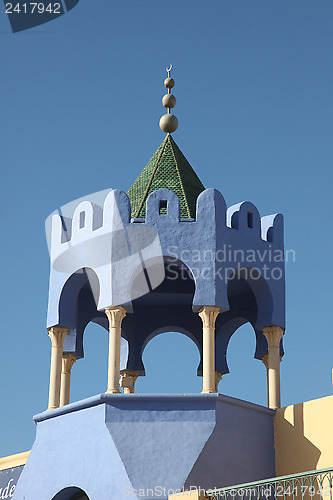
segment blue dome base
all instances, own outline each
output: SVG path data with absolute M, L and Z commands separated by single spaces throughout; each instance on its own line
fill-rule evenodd
M 262 479 L 275 476 L 274 433 L 273 425 L 274 411 L 248 402 L 216 394 L 188 395 L 143 395 L 139 394 L 121 395 L 102 394 L 34 417 L 37 427 L 36 439 L 15 491 L 14 500 L 51 500 L 61 491 L 65 500 L 70 500 L 73 487 L 82 489 L 91 500 L 103 500 L 128 498 L 135 499 L 144 498 L 148 499 L 163 498 L 181 488 L 198 487 L 208 489 Z

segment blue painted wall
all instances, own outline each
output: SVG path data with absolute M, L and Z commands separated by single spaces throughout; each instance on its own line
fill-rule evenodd
M 239 203 L 227 209 L 223 195 L 214 189 L 206 189 L 197 198 L 196 219 L 180 219 L 180 207 L 178 197 L 170 190 L 160 189 L 150 194 L 147 200 L 146 218 L 131 220 L 129 199 L 125 193 L 114 189 L 107 196 L 103 208 L 86 201 L 77 206 L 71 219 L 57 215 L 53 216 L 51 249 L 51 268 L 48 313 L 48 327 L 60 325 L 71 330 L 64 343 L 64 351 L 72 353 L 78 358 L 83 357 L 83 332 L 89 322 L 94 321 L 108 329 L 108 324 L 103 310 L 107 307 L 122 305 L 128 312 L 122 324 L 122 335 L 127 344 L 127 356 L 122 367 L 145 375 L 142 355 L 145 345 L 157 333 L 163 331 L 180 331 L 192 338 L 202 355 L 202 325 L 197 313 L 203 305 L 218 306 L 221 311 L 216 323 L 216 370 L 223 374 L 228 372 L 226 357 L 227 346 L 231 336 L 242 323 L 250 322 L 255 331 L 257 341 L 255 357 L 261 359 L 267 352 L 267 342 L 261 330 L 266 326 L 285 326 L 284 259 L 283 216 L 279 214 L 261 217 L 256 207 L 250 202 Z M 168 205 L 167 214 L 159 214 L 159 207 L 162 200 Z M 199 363 L 198 374 L 202 373 Z
M 91 500 L 103 500 L 128 498 L 167 498 L 167 491 L 193 486 L 199 486 L 208 488 L 275 476 L 273 424 L 274 411 L 231 398 L 214 394 L 196 395 L 108 395 L 104 394 L 36 416 L 37 436 L 13 498 L 19 500 L 50 500 L 59 492 L 68 487 L 77 487 L 85 491 Z

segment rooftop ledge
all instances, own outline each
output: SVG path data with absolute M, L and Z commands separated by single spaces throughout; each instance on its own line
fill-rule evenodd
M 165 394 L 111 394 L 103 393 L 86 399 L 78 401 L 56 409 L 46 411 L 42 413 L 38 414 L 33 417 L 36 424 L 37 423 L 66 414 L 78 411 L 103 404 L 109 404 L 134 403 L 148 403 L 157 402 L 161 403 L 166 402 L 170 402 L 170 410 L 172 410 L 172 402 L 177 403 L 183 402 L 190 403 L 188 402 L 208 403 L 212 404 L 219 402 L 249 409 L 269 415 L 275 415 L 275 410 L 253 403 L 228 396 L 217 394 Z

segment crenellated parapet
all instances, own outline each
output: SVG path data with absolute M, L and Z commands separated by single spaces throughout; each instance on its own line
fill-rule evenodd
M 146 271 L 152 290 L 161 284 L 165 276 L 163 259 L 168 257 L 171 268 L 173 260 L 184 264 L 192 273 L 195 284 L 195 294 L 193 300 L 193 309 L 198 310 L 204 305 L 216 306 L 225 311 L 229 310 L 228 287 L 231 281 L 243 275 L 263 304 L 258 313 L 257 326 L 262 327 L 271 323 L 284 327 L 284 297 L 283 216 L 279 214 L 261 217 L 255 205 L 249 202 L 242 202 L 227 209 L 222 193 L 214 189 L 207 189 L 198 196 L 195 219 L 181 219 L 178 197 L 170 190 L 160 189 L 150 194 L 147 200 L 145 218 L 130 220 L 131 207 L 127 194 L 118 190 L 112 190 L 108 195 L 102 208 L 85 200 L 77 206 L 71 219 L 53 215 L 51 245 L 51 273 L 49 315 L 48 326 L 66 323 L 66 318 L 59 317 L 59 301 L 67 280 L 82 269 L 91 269 L 96 273 L 98 284 L 97 310 L 120 305 L 131 311 L 132 300 L 149 292 L 149 285 L 143 280 L 138 290 L 133 288 L 134 278 L 141 272 Z
M 120 229 L 129 224 L 134 225 L 139 223 L 152 226 L 158 226 L 162 227 L 167 223 L 177 224 L 184 229 L 184 224 L 197 225 L 204 220 L 206 223 L 208 218 L 222 226 L 238 230 L 241 235 L 247 239 L 256 240 L 275 244 L 276 248 L 283 249 L 283 215 L 277 214 L 261 217 L 255 205 L 250 202 L 242 202 L 227 208 L 222 194 L 214 189 L 206 189 L 197 199 L 196 219 L 180 219 L 179 198 L 171 191 L 164 189 L 160 189 L 151 194 L 147 201 L 146 218 L 130 219 L 130 204 L 126 194 L 118 190 L 112 190 L 107 197 L 103 207 L 99 206 L 88 201 L 81 202 L 76 208 L 72 218 L 54 215 L 52 221 L 51 260 L 53 264 L 58 257 L 74 246 Z M 164 207 L 167 213 L 160 213 Z

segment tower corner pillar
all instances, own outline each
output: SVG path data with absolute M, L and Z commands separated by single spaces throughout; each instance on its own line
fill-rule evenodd
M 69 404 L 70 398 L 70 391 L 71 371 L 73 366 L 76 361 L 76 357 L 72 354 L 63 354 L 62 359 L 61 385 L 60 394 L 60 406 L 64 406 Z
M 68 332 L 68 328 L 58 327 L 50 327 L 48 334 L 52 342 L 51 353 L 50 377 L 49 392 L 49 399 L 48 410 L 54 409 L 59 407 L 60 403 L 60 394 L 61 378 L 62 362 L 63 348 L 64 340 Z
M 283 329 L 277 326 L 272 326 L 263 328 L 263 334 L 264 334 L 268 344 L 268 353 L 267 358 L 263 357 L 263 361 L 266 366 L 268 382 L 267 384 L 268 390 L 268 407 L 273 409 L 280 408 L 281 404 L 280 387 L 280 363 L 281 359 L 280 354 L 280 343 L 284 333 Z
M 217 393 L 215 367 L 215 325 L 216 319 L 220 311 L 220 308 L 213 306 L 205 306 L 199 311 L 199 315 L 202 320 L 203 326 L 203 388 L 202 393 Z
M 109 347 L 108 370 L 108 382 L 107 393 L 120 393 L 119 387 L 120 369 L 120 358 L 121 336 L 121 326 L 123 318 L 126 316 L 126 310 L 120 306 L 107 308 L 104 310 L 109 322 Z

